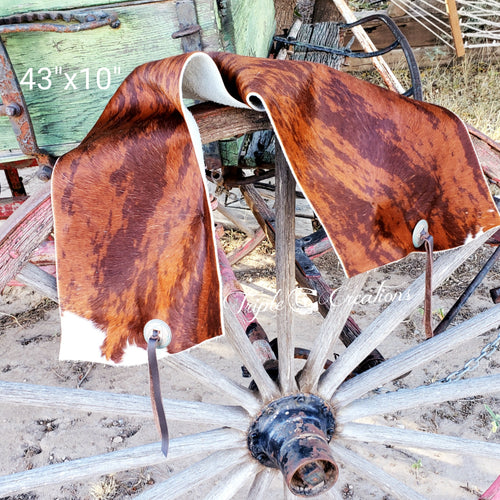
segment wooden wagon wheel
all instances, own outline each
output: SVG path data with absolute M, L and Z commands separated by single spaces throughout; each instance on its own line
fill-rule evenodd
M 382 443 L 396 447 L 438 450 L 497 461 L 500 456 L 500 445 L 450 436 L 358 422 L 361 418 L 487 393 L 500 393 L 500 374 L 377 394 L 371 392 L 414 368 L 453 350 L 462 344 L 500 325 L 500 304 L 429 340 L 395 356 L 374 368 L 346 381 L 352 370 L 396 328 L 424 299 L 425 281 L 423 275 L 411 284 L 406 295 L 408 300 L 390 304 L 336 360 L 327 370 L 323 369 L 351 309 L 349 297 L 356 296 L 362 288 L 367 276 L 363 274 L 346 281 L 339 291 L 329 314 L 320 328 L 304 367 L 297 378 L 293 359 L 292 312 L 287 303 L 278 315 L 279 363 L 279 386 L 269 377 L 244 331 L 233 314 L 227 311 L 227 339 L 252 376 L 259 392 L 252 392 L 233 379 L 187 353 L 170 356 L 165 362 L 181 370 L 199 384 L 214 387 L 232 402 L 232 406 L 166 399 L 164 404 L 168 420 L 211 425 L 213 430 L 171 439 L 168 459 L 174 461 L 202 453 L 211 454 L 142 493 L 138 498 L 153 499 L 186 498 L 190 490 L 223 474 L 224 478 L 212 488 L 206 498 L 269 498 L 270 481 L 284 473 L 289 486 L 283 489 L 285 499 L 294 497 L 289 488 L 300 494 L 323 494 L 325 498 L 342 498 L 335 486 L 329 490 L 340 471 L 338 466 L 362 471 L 366 478 L 397 498 L 425 498 L 384 470 L 350 449 L 352 443 Z M 159 444 L 155 443 L 31 470 L 0 478 L 0 496 L 29 491 L 41 487 L 165 462 Z M 2 403 L 24 404 L 151 417 L 149 400 L 143 397 L 0 382 L 0 399 Z M 292 290 L 294 280 L 292 178 L 282 162 L 277 163 L 277 287 L 285 292 Z M 433 286 L 437 287 L 462 263 L 482 245 L 490 234 L 485 234 L 465 246 L 441 255 L 434 265 Z M 301 446 L 310 446 L 311 450 L 287 462 L 284 458 L 293 455 L 294 439 L 286 440 L 275 449 L 273 430 L 275 425 L 281 425 L 279 435 L 287 433 L 302 440 Z M 243 119 L 245 131 L 266 125 L 248 125 L 254 114 L 237 111 L 236 115 Z M 229 135 L 222 125 L 220 134 L 208 134 L 201 125 L 204 140 L 213 140 Z M 235 132 L 235 117 L 229 117 L 231 134 Z M 301 425 L 286 429 L 288 423 L 294 420 Z M 297 430 L 302 425 L 308 432 Z

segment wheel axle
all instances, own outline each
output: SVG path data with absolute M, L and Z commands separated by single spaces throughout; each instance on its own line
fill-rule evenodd
M 301 393 L 275 400 L 263 408 L 250 427 L 248 435 L 248 447 L 254 457 L 265 466 L 280 469 L 290 491 L 296 495 L 307 497 L 315 496 L 331 488 L 336 482 L 338 475 L 338 469 L 328 444 L 334 434 L 335 422 L 330 406 L 322 399 L 314 395 Z

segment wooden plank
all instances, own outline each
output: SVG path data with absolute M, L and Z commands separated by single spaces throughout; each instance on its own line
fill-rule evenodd
M 229 22 L 224 27 L 225 30 L 230 30 L 232 35 L 232 39 L 234 46 L 234 52 L 238 54 L 259 57 L 267 57 L 276 28 L 274 17 L 274 5 L 273 0 L 232 0 L 224 3 L 226 3 L 229 10 L 228 14 Z
M 16 280 L 32 288 L 55 302 L 58 302 L 57 286 L 56 277 L 48 273 L 37 266 L 29 262 L 27 262 L 16 276 Z
M 412 48 L 440 45 L 440 41 L 437 37 L 413 18 L 407 15 L 396 17 L 391 18 L 400 29 Z M 381 49 L 389 45 L 394 42 L 394 36 L 382 21 L 370 21 L 363 25 L 374 45 Z M 351 47 L 353 51 L 362 51 L 362 45 L 356 40 Z M 349 41 L 353 33 L 347 30 L 344 36 L 344 40 Z M 449 19 L 444 15 L 437 14 L 437 17 L 442 18 L 446 23 Z M 383 58 L 387 60 L 386 54 Z M 379 12 L 383 14 L 384 10 Z
M 6 219 L 12 215 L 16 209 L 20 207 L 22 204 L 29 197 L 20 197 L 0 198 L 0 220 Z
M 161 450 L 160 442 L 133 448 L 127 448 L 118 451 L 46 466 L 6 476 L 0 477 L 0 496 L 4 496 L 26 492 L 49 485 L 58 485 L 68 482 L 76 482 L 91 477 L 96 477 L 107 474 L 111 474 L 129 469 L 135 469 L 160 464 L 165 464 L 166 460 Z M 215 430 L 178 438 L 171 439 L 169 445 L 169 460 L 176 460 L 194 455 L 232 448 L 245 446 L 246 442 L 244 434 L 230 429 L 219 429 Z M 226 451 L 219 454 L 226 456 Z M 231 453 L 227 452 L 230 458 Z
M 17 406 L 22 405 L 75 411 L 110 413 L 152 419 L 151 401 L 148 396 L 142 396 L 56 387 L 0 381 L 0 401 L 3 405 L 10 404 Z M 163 401 L 166 417 L 170 421 L 192 422 L 196 419 L 208 425 L 223 426 L 230 424 L 232 428 L 244 431 L 248 428 L 249 422 L 248 414 L 240 407 L 220 405 L 201 402 L 184 401 L 164 398 Z
M 457 57 L 463 57 L 465 54 L 465 50 L 461 31 L 459 18 L 457 9 L 456 0 L 445 0 L 451 29 L 456 51 Z
M 22 4 L 8 0 L 0 0 L 0 17 L 8 16 L 15 14 L 37 11 L 60 10 L 87 8 L 98 8 L 102 6 L 109 6 L 117 3 L 137 3 L 142 0 L 129 0 L 128 2 L 124 2 L 120 0 L 23 0 Z M 163 0 L 148 0 L 152 3 L 161 1 Z
M 489 309 L 458 325 L 450 328 L 439 335 L 434 337 L 407 350 L 364 373 L 360 374 L 351 380 L 346 381 L 337 391 L 333 398 L 333 403 L 339 407 L 343 406 L 372 390 L 406 373 L 413 368 L 428 362 L 437 357 L 445 354 L 464 343 L 473 339 L 499 324 L 500 304 Z
M 277 322 L 278 355 L 279 365 L 279 382 L 283 394 L 289 394 L 297 390 L 294 368 L 293 316 L 293 312 L 289 300 L 295 286 L 295 187 L 296 183 L 280 145 L 276 142 L 276 158 L 275 162 L 276 174 L 276 238 L 275 242 L 276 254 L 276 289 L 281 305 L 277 310 L 276 318 Z
M 102 112 L 103 108 L 125 77 L 137 66 L 148 61 L 159 59 L 182 53 L 180 39 L 173 40 L 170 35 L 178 29 L 174 0 L 169 0 L 152 4 L 139 3 L 113 8 L 122 23 L 118 30 L 107 27 L 75 33 L 52 33 L 38 32 L 9 34 L 2 37 L 14 66 L 30 112 L 39 146 L 55 155 L 61 155 L 83 139 Z M 216 51 L 221 49 L 218 27 L 216 22 L 215 3 L 209 0 L 197 0 L 198 21 L 202 29 L 202 39 L 205 49 Z M 18 150 L 17 141 L 12 142 L 13 136 L 8 119 L 4 118 L 0 120 L 0 151 Z M 30 85 L 29 70 L 36 84 Z

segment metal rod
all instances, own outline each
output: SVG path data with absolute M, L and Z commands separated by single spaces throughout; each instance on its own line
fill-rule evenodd
M 447 329 L 450 324 L 463 306 L 479 285 L 500 256 L 500 245 L 494 252 L 474 279 L 455 303 L 435 329 L 433 333 L 437 335 Z

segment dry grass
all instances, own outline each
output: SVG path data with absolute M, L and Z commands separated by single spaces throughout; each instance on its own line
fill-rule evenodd
M 473 54 L 468 53 L 462 60 L 453 59 L 446 65 L 437 65 L 420 69 L 424 97 L 424 100 L 444 107 L 452 111 L 464 121 L 474 126 L 496 141 L 500 141 L 500 63 L 486 53 L 477 52 Z M 385 86 L 376 70 L 357 74 L 358 77 L 379 85 Z M 411 84 L 407 70 L 395 68 L 394 73 L 405 88 L 409 88 Z
M 474 126 L 495 140 L 500 141 L 500 63 L 494 62 L 485 54 L 478 54 L 474 55 L 466 55 L 461 62 L 454 60 L 447 66 L 438 66 L 422 69 L 421 74 L 425 100 L 446 107 L 455 113 L 463 120 Z

